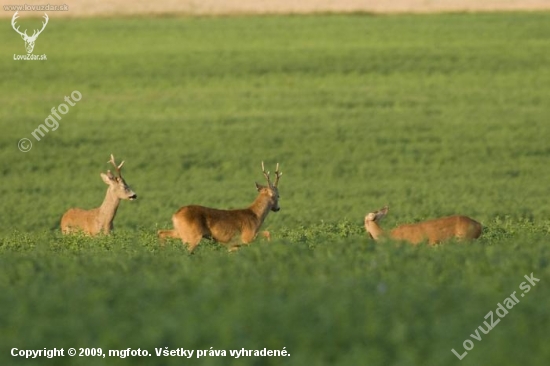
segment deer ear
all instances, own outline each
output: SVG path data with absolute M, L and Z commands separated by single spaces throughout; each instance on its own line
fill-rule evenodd
M 111 176 L 110 178 L 107 174 L 101 173 L 100 174 L 100 175 L 104 182 L 108 185 L 110 185 L 112 182 Z
M 256 189 L 259 191 L 264 188 L 266 187 L 262 185 L 261 185 L 256 182 L 255 181 Z

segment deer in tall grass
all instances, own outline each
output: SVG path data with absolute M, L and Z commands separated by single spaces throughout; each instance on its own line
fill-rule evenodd
M 188 249 L 191 254 L 203 238 L 209 238 L 224 244 L 230 244 L 229 251 L 235 251 L 240 245 L 234 239 L 239 232 L 241 244 L 249 244 L 257 237 L 259 229 L 270 211 L 277 212 L 281 209 L 278 203 L 279 197 L 278 184 L 282 174 L 279 170 L 279 164 L 277 164 L 274 184 L 270 179 L 270 173 L 265 171 L 264 164 L 262 161 L 262 171 L 268 185 L 256 184 L 258 195 L 254 201 L 248 208 L 228 210 L 210 208 L 197 205 L 182 206 L 172 217 L 174 230 L 160 230 L 158 234 L 159 238 L 164 239 L 169 237 L 181 239 L 184 245 L 188 244 Z M 269 232 L 264 232 L 261 234 L 269 239 Z
M 114 157 L 111 153 L 111 159 L 106 163 L 110 163 L 116 168 L 117 176 L 113 175 L 109 169 L 106 173 L 100 173 L 100 176 L 108 187 L 105 198 L 100 207 L 89 210 L 74 208 L 69 209 L 63 216 L 61 220 L 61 229 L 63 234 L 68 234 L 78 232 L 93 236 L 101 233 L 108 234 L 112 231 L 114 218 L 121 200 L 133 200 L 137 199 L 137 195 L 127 184 L 122 176 L 121 171 L 124 161 L 117 165 Z
M 418 244 L 425 241 L 432 245 L 454 238 L 461 240 L 470 240 L 478 238 L 481 235 L 482 227 L 480 223 L 468 217 L 458 215 L 430 220 L 413 224 L 402 225 L 392 230 L 388 233 L 381 229 L 378 222 L 388 213 L 389 209 L 387 206 L 379 210 L 367 214 L 364 221 L 367 233 L 376 241 L 386 237 L 396 240 L 400 240 L 409 242 L 413 244 Z

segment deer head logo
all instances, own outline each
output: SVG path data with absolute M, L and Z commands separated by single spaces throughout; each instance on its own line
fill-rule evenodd
M 27 35 L 26 30 L 23 32 L 19 31 L 19 25 L 16 29 L 16 20 L 18 17 L 18 11 L 13 15 L 11 23 L 14 30 L 19 34 L 20 34 L 25 43 L 25 47 L 28 54 L 32 53 L 34 48 L 36 39 L 45 28 L 47 24 L 49 19 L 46 13 L 44 16 L 45 22 L 41 23 L 43 24 L 42 29 L 38 31 L 34 30 L 32 35 L 30 36 Z

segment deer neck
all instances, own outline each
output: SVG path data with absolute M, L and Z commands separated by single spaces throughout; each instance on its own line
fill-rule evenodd
M 109 225 L 111 224 L 116 214 L 120 201 L 120 200 L 110 188 L 108 188 L 105 198 L 103 202 L 99 208 L 99 220 L 102 226 Z
M 261 225 L 265 219 L 271 209 L 270 198 L 267 194 L 261 192 L 249 208 L 254 214 L 258 219 L 258 224 Z
M 378 241 L 384 234 L 383 230 L 380 227 L 375 221 L 367 221 L 366 220 L 365 225 L 367 231 L 372 237 L 375 241 Z

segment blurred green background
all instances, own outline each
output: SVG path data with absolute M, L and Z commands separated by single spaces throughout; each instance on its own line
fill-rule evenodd
M 22 40 L 11 29 L 1 33 L 0 84 L 0 197 L 4 208 L 0 216 L 0 330 L 2 347 L 126 347 L 242 348 L 285 347 L 292 356 L 286 359 L 239 359 L 243 364 L 438 365 L 458 362 L 449 349 L 459 349 L 487 313 L 519 286 L 525 274 L 533 273 L 542 281 L 504 320 L 471 351 L 461 364 L 543 364 L 548 360 L 547 309 L 549 206 L 547 189 L 550 127 L 549 13 L 393 15 L 389 16 L 351 15 L 72 19 L 54 20 L 36 42 L 35 54 L 47 53 L 48 61 L 13 61 L 13 54 L 25 54 Z M 280 212 L 269 214 L 263 227 L 271 231 L 273 242 L 259 241 L 231 256 L 220 246 L 205 241 L 191 257 L 177 241 L 160 250 L 154 232 L 171 226 L 170 217 L 181 206 L 194 203 L 220 208 L 247 207 L 255 197 L 254 181 L 262 182 L 261 161 L 273 172 L 278 161 L 282 166 Z M 372 244 L 363 231 L 363 215 L 388 204 L 391 209 L 383 227 L 457 213 L 470 216 L 485 224 L 485 234 L 479 241 L 466 245 L 453 243 L 435 248 Z M 58 228 L 60 216 L 70 207 L 97 208 L 107 189 L 99 177 L 111 153 L 125 162 L 124 177 L 140 198 L 134 202 L 122 202 L 115 220 L 115 235 L 107 238 L 62 238 Z M 36 142 L 30 133 L 75 89 L 84 96 L 59 122 L 59 127 Z M 210 358 L 193 361 L 202 364 L 231 364 L 231 358 Z M 110 360 L 109 364 L 150 364 L 150 359 Z M 18 151 L 17 142 L 28 137 L 34 144 L 28 153 Z M 69 364 L 67 358 L 33 361 L 28 364 Z M 158 364 L 181 364 L 181 359 L 152 359 Z M 10 363 L 17 362 L 3 349 L 0 355 Z M 98 361 L 78 359 L 88 365 Z

